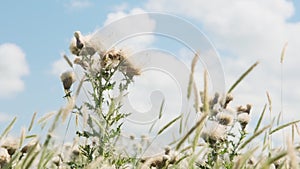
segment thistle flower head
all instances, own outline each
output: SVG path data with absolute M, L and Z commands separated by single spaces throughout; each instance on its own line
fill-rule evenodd
M 219 123 L 226 126 L 231 125 L 232 125 L 233 121 L 233 116 L 228 113 L 224 112 L 219 112 L 221 113 L 218 113 L 216 117 Z
M 102 56 L 101 66 L 104 68 L 114 68 L 118 66 L 121 61 L 123 57 L 123 53 L 120 51 L 119 51 L 112 49 L 105 53 L 103 57 Z
M 245 113 L 250 114 L 250 113 L 252 106 L 249 104 L 248 104 L 244 107 L 245 106 L 241 106 L 237 107 L 237 112 L 240 113 Z
M 4 167 L 10 160 L 10 156 L 7 150 L 8 149 L 2 148 L 0 148 L 0 167 L 1 169 L 3 165 Z
M 2 147 L 6 149 L 7 149 L 7 150 L 9 154 L 9 155 L 13 155 L 19 147 L 19 141 L 20 143 L 19 139 L 13 138 L 9 138 L 11 137 L 7 138 L 3 141 L 3 142 L 1 146 Z
M 122 50 L 118 50 L 112 49 L 104 54 L 101 58 L 102 58 L 101 63 L 101 67 L 107 69 L 113 69 L 118 67 L 121 72 L 125 74 L 130 78 L 131 78 L 136 75 L 140 75 L 140 70 L 133 65 L 126 55 Z
M 210 122 L 212 123 L 208 123 L 204 128 L 201 134 L 201 138 L 205 141 L 211 144 L 213 144 L 219 141 L 221 141 L 225 140 L 226 134 L 226 128 L 225 126 L 220 124 L 216 122 Z
M 74 82 L 75 82 L 76 78 L 75 77 L 75 73 L 72 71 L 69 71 L 62 73 L 60 77 L 62 82 L 63 82 L 63 85 L 65 90 L 69 90 Z
M 73 38 L 70 43 L 69 49 L 71 53 L 77 56 L 79 56 L 80 52 L 80 50 L 78 47 L 77 49 L 76 40 L 77 39 Z

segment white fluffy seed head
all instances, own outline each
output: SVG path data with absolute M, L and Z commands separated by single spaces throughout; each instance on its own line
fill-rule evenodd
M 74 72 L 72 71 L 68 71 L 63 73 L 62 73 L 60 77 L 62 82 L 63 82 L 64 89 L 68 90 L 70 89 L 72 84 L 76 81 L 76 77 Z
M 226 135 L 226 128 L 225 126 L 220 124 L 216 122 L 212 122 L 208 124 L 204 127 L 204 128 L 201 134 L 201 138 L 203 138 L 206 142 L 213 143 L 217 142 L 218 141 L 223 141 L 225 139 Z
M 228 113 L 223 112 L 219 112 L 221 113 L 218 113 L 216 117 L 219 123 L 226 126 L 232 125 L 233 121 L 233 116 Z
M 247 113 L 240 113 L 239 115 L 238 113 L 237 119 L 240 124 L 242 128 L 242 129 L 246 129 L 245 128 L 249 122 L 251 118 L 249 114 Z

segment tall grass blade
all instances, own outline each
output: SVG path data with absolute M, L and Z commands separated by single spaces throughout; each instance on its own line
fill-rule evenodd
M 298 135 L 300 136 L 300 130 L 297 124 L 295 124 L 295 127 Z
M 28 135 L 24 138 L 26 139 L 33 138 L 37 138 L 39 136 L 35 134 L 32 135 Z
M 150 127 L 148 133 L 151 133 L 154 127 L 157 122 L 157 120 L 155 120 L 155 121 Z
M 256 132 L 259 128 L 263 118 L 267 105 L 265 104 L 262 112 L 259 119 L 254 131 L 255 134 Z
M 208 115 L 209 114 L 202 114 L 201 118 L 199 120 L 187 133 L 180 141 L 177 145 L 176 148 L 177 151 L 181 146 L 194 131 L 196 129 L 204 123 L 206 118 Z
M 26 129 L 24 128 L 22 128 L 20 137 L 19 146 L 20 148 L 22 146 L 24 141 L 26 137 Z
M 31 131 L 32 128 L 37 114 L 37 112 L 34 112 L 33 116 L 30 123 L 28 130 L 28 132 Z
M 73 68 L 73 64 L 72 63 L 66 54 L 63 54 L 63 57 L 70 67 Z
M 179 134 L 181 134 L 183 129 L 183 122 L 184 118 L 181 118 L 180 121 L 179 130 Z M 182 117 L 184 117 L 183 114 L 184 113 L 181 113 Z M 188 118 L 188 117 L 187 116 L 187 118 Z
M 287 46 L 288 46 L 288 42 L 286 42 L 283 47 L 281 52 L 280 63 L 282 64 L 284 60 Z
M 204 101 L 203 106 L 203 110 L 204 114 L 209 114 L 209 107 L 208 90 L 208 81 L 207 72 L 205 69 L 204 74 L 204 84 L 203 101 Z M 194 152 L 198 143 L 203 125 L 202 124 L 198 126 L 197 127 L 195 134 L 195 137 L 194 137 L 192 145 L 193 150 Z
M 264 169 L 269 169 L 270 165 L 275 162 L 279 160 L 287 155 L 287 152 L 285 151 L 280 153 L 274 157 L 270 158 L 263 164 L 261 168 Z
M 263 127 L 263 128 L 255 133 L 242 144 L 239 148 L 241 150 L 242 149 L 247 145 L 254 139 L 261 134 L 267 129 L 271 126 L 270 125 Z
M 242 74 L 239 78 L 230 88 L 227 93 L 231 93 L 240 82 L 254 69 L 259 63 L 260 62 L 256 62 L 249 68 L 248 69 L 248 70 Z
M 292 127 L 292 144 L 294 144 L 295 132 L 295 124 L 294 124 L 290 127 Z
M 271 97 L 269 93 L 270 92 L 266 92 L 267 97 L 269 106 L 269 108 L 270 114 L 272 111 L 272 102 Z
M 277 125 L 279 125 L 281 120 L 282 120 L 282 112 L 281 110 L 277 118 Z
M 85 74 L 81 79 L 75 93 L 75 97 L 77 98 L 80 92 L 82 87 L 85 80 Z
M 163 127 L 158 131 L 157 135 L 159 135 L 165 130 L 173 124 L 178 120 L 182 118 L 182 117 L 180 114 L 179 116 L 172 120 Z
M 195 99 L 194 103 L 195 101 L 194 106 L 196 113 L 200 112 L 200 108 L 199 103 L 200 102 L 198 89 L 197 88 L 196 83 L 193 84 L 194 92 L 194 101 Z
M 41 124 L 42 130 L 44 128 L 47 122 L 50 118 L 53 118 L 51 117 L 57 113 L 53 111 L 54 112 L 50 112 L 48 113 L 38 120 L 38 123 Z
M 289 126 L 300 122 L 300 120 L 295 120 L 297 121 L 293 121 L 282 125 L 271 131 L 270 134 L 272 134 L 284 128 Z
M 240 157 L 237 162 L 236 161 L 233 167 L 233 169 L 239 169 L 244 168 L 244 166 L 246 162 L 254 153 L 259 147 L 258 146 L 254 148 L 250 150 L 249 150 L 242 155 Z
M 1 141 L 3 137 L 4 137 L 9 133 L 17 119 L 15 116 L 13 119 L 3 132 L 0 137 L 0 139 Z
M 209 106 L 208 91 L 208 83 L 207 70 L 205 70 L 204 73 L 204 84 L 203 99 L 203 112 L 206 114 L 210 113 L 209 112 Z
M 164 98 L 161 104 L 159 112 L 159 116 L 158 119 L 161 119 L 163 110 L 164 108 L 165 103 L 165 99 Z

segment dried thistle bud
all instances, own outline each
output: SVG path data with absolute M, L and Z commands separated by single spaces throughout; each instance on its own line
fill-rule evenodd
M 76 46 L 78 49 L 82 49 L 84 46 L 85 45 L 81 42 L 80 38 L 81 34 L 80 31 L 75 31 L 74 34 L 74 36 L 76 40 Z
M 228 113 L 223 112 L 219 112 L 221 113 L 218 113 L 216 117 L 220 125 L 221 124 L 226 126 L 231 125 L 232 125 L 233 121 L 233 116 Z
M 242 113 L 238 114 L 237 119 L 241 126 L 242 130 L 244 130 L 249 122 L 251 117 L 250 116 L 247 112 Z
M 163 168 L 167 166 L 167 163 L 170 159 L 171 158 L 167 155 L 159 155 L 161 156 L 157 156 L 150 158 L 148 161 L 147 160 L 145 164 L 149 167 Z M 143 168 L 145 168 L 144 166 Z
M 69 48 L 72 54 L 73 54 L 77 56 L 87 56 L 87 55 L 91 56 L 95 54 L 96 53 L 96 49 L 98 49 L 96 44 L 91 42 L 91 35 L 82 36 L 80 32 L 78 31 L 77 30 L 74 34 L 74 36 L 71 41 Z
M 147 145 L 149 142 L 149 137 L 146 135 L 142 135 L 141 138 L 141 143 L 144 144 L 146 143 Z
M 233 100 L 233 96 L 231 94 L 227 94 L 225 100 L 225 102 L 223 108 L 227 108 L 228 104 Z
M 61 165 L 62 161 L 62 156 L 60 155 L 58 155 L 52 158 L 52 163 L 57 167 L 59 167 Z
M 63 82 L 63 85 L 65 90 L 69 90 L 74 82 L 75 82 L 76 78 L 75 77 L 75 73 L 72 71 L 69 71 L 62 73 L 60 77 L 62 82 Z
M 40 150 L 40 146 L 38 141 L 34 139 L 35 140 L 33 140 L 23 147 L 21 150 L 22 153 L 28 153 L 28 152 L 33 150 L 34 148 L 35 151 L 39 151 Z
M 106 68 L 110 69 L 114 68 L 118 66 L 122 58 L 121 58 L 122 56 L 120 52 L 113 49 L 105 53 L 103 57 L 102 56 L 101 65 L 102 68 Z
M 102 68 L 111 69 L 118 67 L 120 71 L 127 75 L 130 79 L 131 78 L 136 75 L 140 75 L 140 70 L 133 65 L 129 60 L 123 51 L 119 50 L 114 50 L 114 49 L 107 52 L 103 55 L 101 62 L 101 66 Z
M 7 138 L 6 138 L 1 146 L 2 147 L 6 149 L 7 149 L 8 152 L 11 157 L 16 151 L 19 147 L 19 144 L 20 140 L 15 138 L 9 138 L 11 137 Z
M 7 164 L 10 160 L 10 156 L 7 150 L 8 149 L 2 148 L 0 148 L 0 168 L 1 168 Z
M 219 141 L 223 141 L 225 139 L 226 135 L 226 130 L 225 126 L 222 125 L 217 123 L 218 122 L 211 122 L 211 124 L 208 124 L 203 130 L 201 134 L 201 138 L 205 141 L 211 144 L 214 144 Z
M 77 48 L 76 43 L 76 39 L 72 39 L 70 44 L 69 49 L 71 53 L 77 56 L 79 56 L 80 52 L 80 50 L 81 49 Z
M 78 157 L 80 154 L 80 150 L 78 148 L 74 148 L 72 151 L 72 155 L 76 157 Z
M 131 135 L 129 136 L 130 140 L 135 140 L 135 136 L 133 135 Z
M 209 102 L 209 104 L 211 108 L 216 104 L 217 104 L 220 96 L 219 93 L 215 93 L 214 98 L 212 98 Z
M 168 146 L 164 148 L 165 151 L 165 155 L 169 155 L 171 150 L 172 149 Z
M 246 107 L 240 106 L 237 108 L 237 112 L 246 113 L 250 114 L 250 113 L 252 106 L 249 104 L 247 104 Z

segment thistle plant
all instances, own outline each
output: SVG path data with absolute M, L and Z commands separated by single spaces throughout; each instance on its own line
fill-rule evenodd
M 76 56 L 74 63 L 79 65 L 84 72 L 84 75 L 82 83 L 89 83 L 93 89 L 89 93 L 90 101 L 85 101 L 81 106 L 75 106 L 73 112 L 81 117 L 87 122 L 88 128 L 75 132 L 79 137 L 84 139 L 84 144 L 80 145 L 79 149 L 82 155 L 86 157 L 79 165 L 77 160 L 68 162 L 69 166 L 73 168 L 83 167 L 90 163 L 96 159 L 101 158 L 105 161 L 109 161 L 113 165 L 117 167 L 121 167 L 123 161 L 131 160 L 124 157 L 122 157 L 117 152 L 115 146 L 121 133 L 122 121 L 130 114 L 127 112 L 120 112 L 122 98 L 126 93 L 127 88 L 133 81 L 133 77 L 139 74 L 139 70 L 133 66 L 123 51 L 114 49 L 103 51 L 99 51 L 89 44 L 89 46 L 81 40 L 81 36 L 79 32 L 75 32 L 74 37 L 75 43 L 70 48 Z M 83 107 L 87 107 L 87 111 L 83 111 Z M 120 79 L 113 78 L 116 76 L 121 77 Z M 83 118 L 87 116 L 87 120 Z M 116 87 L 119 90 L 116 92 Z

